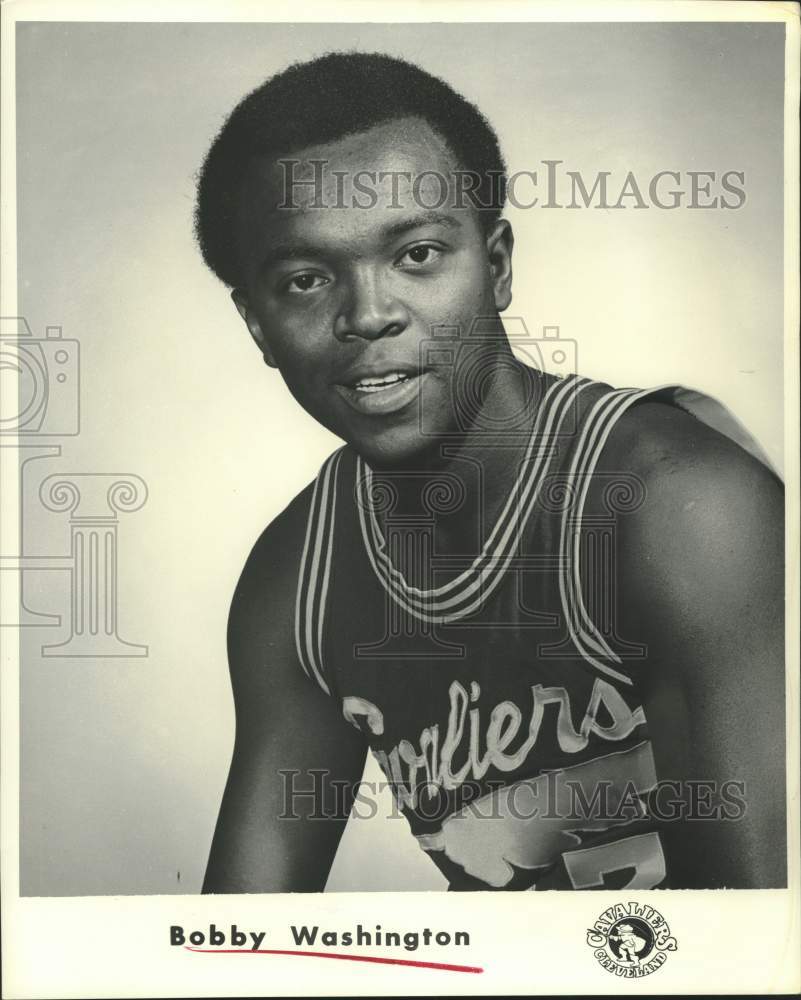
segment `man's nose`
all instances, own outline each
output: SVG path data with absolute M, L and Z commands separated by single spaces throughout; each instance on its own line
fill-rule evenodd
M 351 275 L 347 283 L 346 292 L 334 325 L 334 335 L 341 341 L 357 338 L 372 340 L 387 336 L 397 335 L 407 326 L 409 318 L 405 307 L 391 291 L 387 278 L 371 268 L 360 268 Z

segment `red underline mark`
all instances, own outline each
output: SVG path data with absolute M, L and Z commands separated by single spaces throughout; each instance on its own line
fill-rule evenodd
M 235 954 L 285 955 L 322 958 L 371 963 L 395 965 L 468 973 L 483 973 L 483 968 L 460 965 L 432 962 L 365 956 L 337 953 L 296 950 L 263 949 L 259 950 L 236 948 L 231 949 L 217 948 L 206 949 L 190 946 L 184 946 L 187 950 L 198 953 L 212 954 L 216 953 Z

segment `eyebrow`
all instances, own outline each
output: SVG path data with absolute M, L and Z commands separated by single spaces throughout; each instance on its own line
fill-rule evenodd
M 439 225 L 451 228 L 462 228 L 460 223 L 455 217 L 429 210 L 381 228 L 380 234 L 383 239 L 396 238 L 416 229 L 429 225 Z M 326 256 L 331 250 L 308 243 L 278 243 L 268 249 L 263 258 L 261 267 L 266 267 L 277 262 Z
M 388 226 L 383 230 L 384 234 L 391 237 L 402 235 L 412 230 L 428 225 L 441 225 L 451 228 L 460 228 L 461 225 L 457 219 L 452 216 L 429 210 L 418 214 L 405 220 L 401 220 Z

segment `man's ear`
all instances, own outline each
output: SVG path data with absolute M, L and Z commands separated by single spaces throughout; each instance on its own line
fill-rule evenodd
M 499 312 L 504 311 L 510 304 L 512 300 L 512 255 L 514 243 L 514 236 L 510 223 L 504 219 L 499 219 L 487 236 L 486 243 L 489 263 L 492 277 L 495 305 Z
M 231 293 L 231 297 L 238 311 L 242 317 L 254 341 L 263 355 L 265 363 L 272 368 L 278 366 L 269 348 L 260 323 L 254 312 L 250 307 L 245 291 L 239 288 L 234 288 Z

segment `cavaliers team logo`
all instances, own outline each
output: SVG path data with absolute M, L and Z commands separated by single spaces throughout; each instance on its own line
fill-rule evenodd
M 677 950 L 676 939 L 671 935 L 668 924 L 659 912 L 648 905 L 633 903 L 614 905 L 604 911 L 587 931 L 587 944 L 594 949 L 594 957 L 609 972 L 624 979 L 646 976 L 660 968 L 667 959 L 667 953 Z

